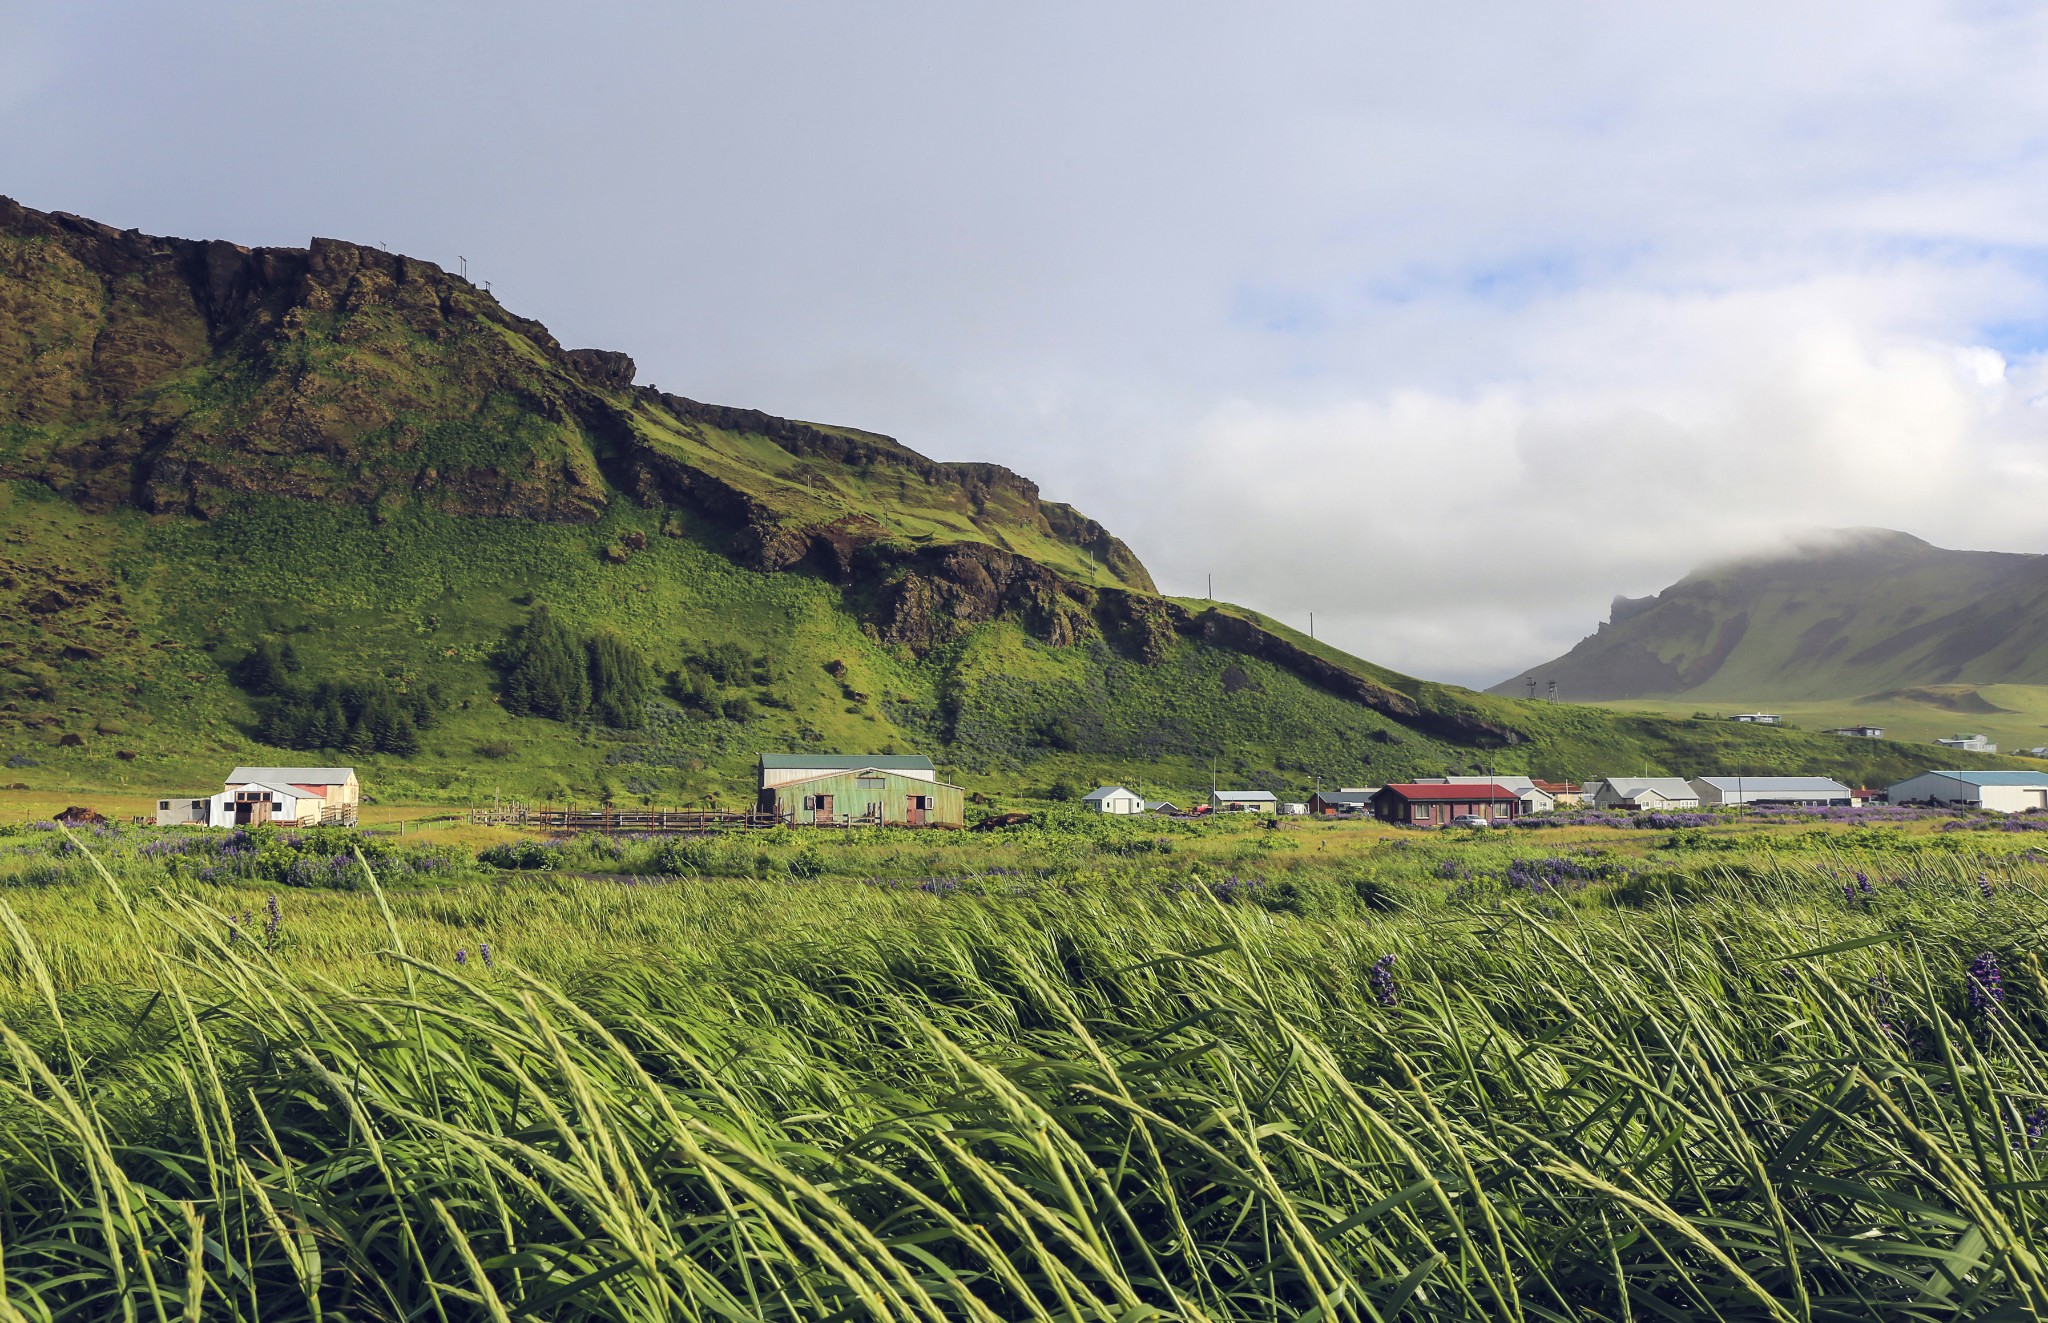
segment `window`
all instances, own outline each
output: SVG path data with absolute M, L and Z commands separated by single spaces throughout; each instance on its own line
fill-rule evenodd
M 866 789 L 881 789 L 886 787 L 887 783 L 886 778 L 862 776 L 856 778 L 856 783 L 859 788 Z
M 806 811 L 814 811 L 816 808 L 816 796 L 806 795 L 803 799 L 803 809 Z
M 170 801 L 159 801 L 159 811 L 167 811 L 171 808 Z

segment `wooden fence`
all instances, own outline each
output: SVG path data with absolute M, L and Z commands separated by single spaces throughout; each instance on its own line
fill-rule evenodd
M 508 826 L 567 832 L 593 831 L 608 832 L 691 832 L 735 828 L 771 828 L 787 824 L 788 818 L 773 813 L 706 810 L 634 808 L 533 808 L 522 804 L 474 808 L 469 815 L 472 824 Z

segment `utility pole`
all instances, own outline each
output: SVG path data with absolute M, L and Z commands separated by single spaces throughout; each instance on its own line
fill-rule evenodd
M 1207 576 L 1207 592 L 1206 594 L 1207 600 L 1213 601 L 1213 572 Z
M 466 256 L 459 256 L 461 277 L 464 281 L 468 281 L 467 262 Z
M 1315 636 L 1314 625 L 1314 614 L 1311 610 L 1308 617 L 1309 623 L 1309 637 L 1313 640 Z

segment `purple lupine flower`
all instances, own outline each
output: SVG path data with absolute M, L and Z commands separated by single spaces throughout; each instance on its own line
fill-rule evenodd
M 274 944 L 279 935 L 282 921 L 281 908 L 275 894 L 267 898 L 264 937 L 266 945 Z
M 2025 1136 L 2027 1146 L 2031 1148 L 2038 1144 L 2048 1132 L 2048 1106 L 2037 1105 L 2025 1119 Z
M 1986 899 L 1992 898 L 1996 890 L 1987 875 L 1981 873 L 1978 882 L 1978 888 L 1982 897 Z
M 1857 887 L 1864 896 L 1875 895 L 1875 888 L 1872 884 L 1867 874 L 1858 870 L 1854 875 Z
M 1398 1005 L 1398 988 L 1393 974 L 1394 954 L 1389 953 L 1378 958 L 1370 969 L 1369 982 L 1380 1004 L 1386 1008 Z
M 468 962 L 468 952 L 466 947 L 459 948 L 454 957 L 456 965 L 460 966 L 466 966 Z
M 494 968 L 492 948 L 488 941 L 480 944 L 479 952 L 483 965 L 487 968 Z
M 1857 898 L 1857 892 L 1853 883 L 1844 883 L 1843 886 L 1845 901 L 1853 904 Z
M 1987 951 L 1979 954 L 1968 969 L 1968 1002 L 1971 1012 L 1982 1015 L 1994 1014 L 2003 1002 L 2002 974 L 1994 955 Z

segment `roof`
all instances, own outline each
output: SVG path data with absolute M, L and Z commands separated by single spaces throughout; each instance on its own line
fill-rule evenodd
M 1120 795 L 1131 798 L 1140 798 L 1121 785 L 1101 786 L 1082 797 L 1084 802 L 1088 801 L 1105 800 L 1111 797 Z
M 1579 793 L 1581 788 L 1574 783 L 1546 781 L 1538 779 L 1534 781 L 1535 787 L 1551 795 Z
M 1225 791 L 1219 790 L 1212 792 L 1213 797 L 1226 800 L 1238 801 L 1277 802 L 1276 796 L 1270 792 L 1260 791 Z
M 293 787 L 281 787 L 254 780 L 237 783 L 242 790 L 259 790 L 273 795 L 296 799 L 308 797 L 306 792 Z M 223 794 L 229 793 L 224 789 Z
M 1426 784 L 1441 781 L 1448 784 L 1463 785 L 1496 784 L 1517 791 L 1523 791 L 1535 787 L 1536 783 L 1529 777 L 1512 775 L 1492 776 L 1454 775 L 1441 778 L 1430 778 L 1420 783 Z
M 1147 811 L 1178 810 L 1178 806 L 1169 801 L 1161 800 L 1145 801 L 1145 807 Z
M 795 754 L 761 754 L 759 759 L 761 770 L 861 770 L 870 768 L 888 771 L 934 771 L 934 765 L 928 758 L 921 756 L 885 755 Z
M 1697 798 L 1697 793 L 1684 778 L 1663 777 L 1658 778 L 1610 779 L 1604 783 L 1613 793 L 1623 798 L 1634 798 L 1646 790 L 1668 799 L 1687 798 Z
M 355 775 L 355 769 L 348 767 L 248 767 L 238 766 L 228 776 L 226 784 L 239 784 L 269 781 L 289 784 L 332 785 L 344 783 Z
M 943 786 L 954 789 L 961 788 L 944 782 L 930 781 L 908 776 L 904 770 L 855 763 L 848 767 L 822 770 L 816 775 L 778 783 L 772 787 L 764 788 L 779 792 L 794 790 L 821 781 L 841 779 L 850 774 L 863 775 L 874 773 L 902 778 L 919 786 Z
M 1812 776 L 1719 776 L 1698 778 L 1699 782 L 1724 791 L 1735 791 L 1741 794 L 1760 793 L 1823 792 L 1835 794 L 1847 794 L 1850 788 L 1831 778 Z
M 2031 787 L 2048 786 L 2048 773 L 2004 771 L 1961 771 L 1939 770 L 1919 774 L 1923 776 L 1938 776 L 1978 786 L 2024 786 Z
M 1474 800 L 1495 801 L 1519 800 L 1519 796 L 1515 791 L 1496 783 L 1477 784 L 1415 783 L 1391 783 L 1384 787 L 1381 793 L 1393 793 L 1410 800 L 1449 801 L 1470 801 Z
M 1376 791 L 1356 791 L 1334 790 L 1332 791 L 1318 791 L 1313 797 L 1327 803 L 1342 803 L 1363 804 L 1369 801 Z

